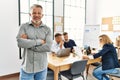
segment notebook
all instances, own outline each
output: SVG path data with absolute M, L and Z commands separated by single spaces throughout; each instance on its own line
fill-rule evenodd
M 69 56 L 71 52 L 71 48 L 63 48 L 65 49 L 60 49 L 57 53 L 58 58 L 59 57 L 62 57 Z

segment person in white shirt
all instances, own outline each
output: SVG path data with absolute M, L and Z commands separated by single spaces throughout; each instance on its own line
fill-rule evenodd
M 58 33 L 56 33 L 55 36 L 55 40 L 52 45 L 51 52 L 56 53 L 61 49 L 64 49 L 64 42 L 62 38 L 62 34 Z

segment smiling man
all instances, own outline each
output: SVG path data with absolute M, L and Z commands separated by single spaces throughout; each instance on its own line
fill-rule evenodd
M 43 9 L 41 5 L 36 4 L 34 5 L 30 8 L 31 23 L 30 21 L 30 23 L 28 22 L 24 24 L 21 25 L 19 32 L 17 36 L 17 40 L 18 44 L 19 47 L 24 49 L 23 54 L 22 60 L 23 58 L 22 67 L 20 73 L 20 80 L 46 80 L 47 70 L 47 64 L 48 66 L 47 57 L 47 51 L 48 53 L 51 49 L 52 41 L 52 37 L 50 28 L 45 25 L 41 20 L 43 16 Z

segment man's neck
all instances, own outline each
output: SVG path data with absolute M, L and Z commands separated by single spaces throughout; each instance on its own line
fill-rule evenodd
M 34 26 L 35 27 L 39 27 L 41 25 L 42 21 L 37 21 L 39 22 L 35 21 L 32 21 L 32 22 Z
M 68 42 L 69 40 L 70 39 L 66 39 L 65 42 Z

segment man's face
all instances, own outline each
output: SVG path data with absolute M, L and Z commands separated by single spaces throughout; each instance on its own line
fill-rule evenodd
M 32 19 L 33 22 L 36 23 L 40 23 L 43 16 L 43 10 L 42 9 L 38 7 L 34 7 L 31 11 L 30 15 Z
M 67 40 L 68 40 L 68 34 L 66 34 L 65 36 L 64 34 L 64 39 Z
M 62 40 L 62 36 L 57 36 L 59 37 L 55 37 L 55 41 L 58 43 L 60 43 Z

